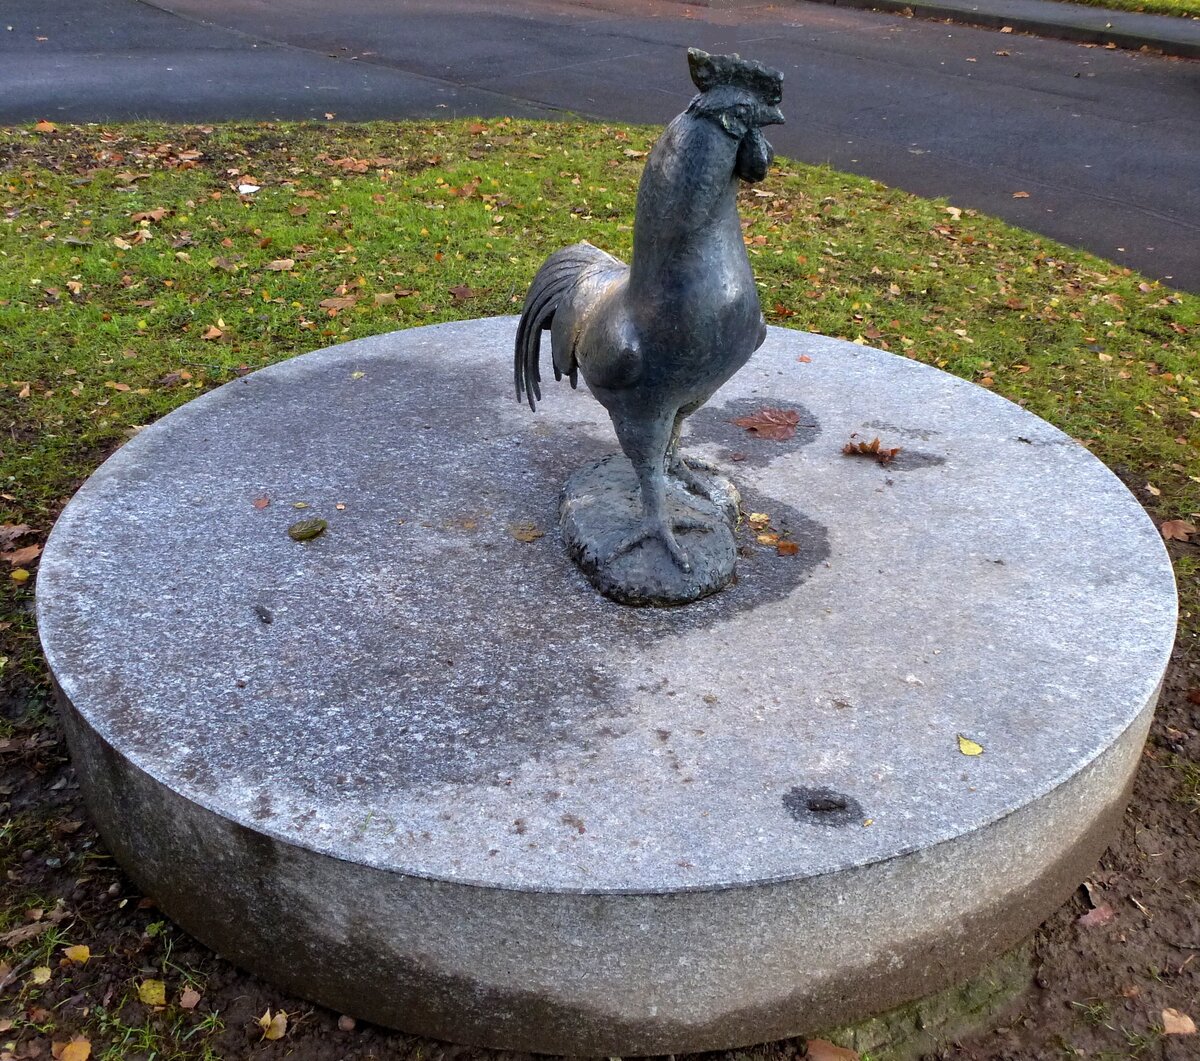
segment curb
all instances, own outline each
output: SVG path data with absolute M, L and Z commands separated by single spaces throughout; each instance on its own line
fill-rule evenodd
M 1200 59 L 1200 20 L 1171 16 L 1119 11 L 1047 0 L 1043 2 L 995 0 L 984 5 L 950 0 L 809 0 L 815 3 L 889 12 L 924 19 L 945 21 L 991 29 L 1009 27 L 1015 32 L 1071 41 L 1131 49 L 1149 49 L 1171 56 Z

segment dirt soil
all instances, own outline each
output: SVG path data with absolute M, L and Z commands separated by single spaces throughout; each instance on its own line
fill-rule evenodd
M 93 1057 L 146 1061 L 163 1058 L 286 1058 L 304 1061 L 496 1059 L 512 1056 L 406 1036 L 361 1023 L 289 996 L 223 961 L 164 920 L 150 897 L 141 896 L 107 854 L 82 805 L 78 786 L 42 681 L 15 673 L 0 688 L 0 711 L 15 727 L 15 736 L 0 741 L 0 851 L 5 908 L 40 903 L 28 930 L 63 942 L 30 954 L 31 940 L 0 949 L 0 1058 L 57 1058 L 74 1033 L 90 1037 Z M 1182 645 L 1177 650 L 1121 832 L 1087 884 L 1042 926 L 1035 940 L 1035 979 L 999 1027 L 929 1056 L 952 1061 L 1024 1061 L 1075 1057 L 1175 1061 L 1200 1058 L 1200 1035 L 1163 1034 L 1164 1008 L 1200 1017 L 1200 667 L 1200 650 Z M 766 1059 L 803 1057 L 804 1041 L 790 1040 L 728 1055 Z M 170 1005 L 157 1009 L 138 1000 L 137 985 L 148 978 L 165 979 Z M 259 1018 L 267 1011 L 288 1013 L 288 1031 L 277 1041 L 264 1040 Z M 62 946 L 87 944 L 94 959 L 65 969 Z M 56 969 L 50 982 L 30 991 L 30 969 L 45 960 Z M 183 1009 L 175 1002 L 188 985 L 200 993 L 192 1008 Z M 3 643 L 17 631 L 0 629 L 0 656 L 11 649 Z

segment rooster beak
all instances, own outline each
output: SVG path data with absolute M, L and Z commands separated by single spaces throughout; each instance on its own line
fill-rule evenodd
M 779 107 L 775 106 L 762 108 L 760 119 L 760 126 L 773 125 L 780 125 L 785 124 L 785 118 Z

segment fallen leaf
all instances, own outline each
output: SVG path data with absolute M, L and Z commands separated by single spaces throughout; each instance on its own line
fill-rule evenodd
M 166 207 L 157 207 L 150 210 L 138 212 L 132 215 L 132 220 L 139 222 L 144 221 L 159 222 L 167 215 L 168 211 Z
M 32 529 L 28 524 L 0 524 L 0 547 L 10 545 L 25 535 L 31 533 Z
M 104 385 L 106 388 L 121 392 L 127 392 L 132 388 L 127 384 L 115 381 L 105 381 Z
M 138 989 L 139 998 L 142 1003 L 149 1006 L 164 1006 L 166 1002 L 166 991 L 164 981 L 156 979 L 147 979 L 140 983 Z
M 76 1038 L 65 1044 L 57 1055 L 58 1061 L 86 1061 L 91 1055 L 91 1042 L 85 1038 Z
M 806 1043 L 807 1050 L 805 1054 L 806 1061 L 859 1061 L 860 1057 L 859 1053 L 851 1049 L 840 1047 L 826 1040 L 820 1039 L 808 1039 Z
M 264 509 L 270 505 L 270 498 L 265 495 L 255 499 L 252 503 L 254 508 L 260 510 Z
M 44 133 L 57 132 L 59 127 L 54 123 L 44 119 L 36 122 L 34 126 L 35 131 Z
M 765 528 L 769 525 L 770 519 L 769 514 L 753 512 L 748 517 L 748 522 L 751 527 L 756 530 L 761 530 Z
M 0 935 L 0 946 L 9 947 L 14 947 L 40 935 L 51 927 L 50 922 L 29 924 L 18 927 Z
M 30 572 L 26 569 L 22 568 L 18 568 L 10 573 L 10 579 L 19 583 L 23 583 L 28 580 L 31 576 Z
M 973 757 L 983 754 L 984 748 L 981 744 L 961 734 L 957 734 L 957 739 L 959 751 L 964 755 Z
M 869 442 L 863 441 L 855 442 L 854 439 L 858 438 L 857 433 L 852 433 L 848 442 L 844 446 L 842 451 L 844 455 L 853 456 L 866 456 L 874 458 L 879 464 L 889 464 L 901 451 L 902 447 L 883 447 L 880 438 L 876 436 Z
M 393 304 L 396 302 L 397 294 L 394 292 L 386 292 L 384 293 L 376 293 L 373 297 L 374 304 L 377 306 Z
M 1197 1027 L 1193 1019 L 1187 1014 L 1172 1008 L 1164 1008 L 1161 1013 L 1164 1035 L 1192 1035 L 1197 1033 Z
M 238 194 L 247 195 L 252 195 L 261 190 L 261 186 L 249 183 L 241 183 L 237 185 Z
M 456 301 L 462 301 L 476 297 L 476 292 L 470 287 L 466 285 L 458 285 L 449 289 L 450 293 Z
M 69 961 L 80 964 L 86 964 L 90 958 L 90 948 L 86 945 L 76 945 L 65 948 L 64 955 Z
M 312 540 L 324 533 L 329 524 L 323 519 L 315 518 L 296 522 L 289 526 L 287 533 L 294 540 L 298 542 L 304 542 Z
M 1080 916 L 1077 921 L 1080 925 L 1089 928 L 1099 927 L 1110 923 L 1115 917 L 1115 912 L 1109 904 L 1100 904 L 1093 909 Z
M 280 1039 L 286 1035 L 288 1024 L 288 1016 L 286 1012 L 281 1010 L 274 1014 L 273 1016 L 268 1008 L 258 1022 L 263 1031 L 263 1038 L 272 1041 Z
M 265 269 L 269 271 L 288 271 L 293 269 L 295 265 L 295 260 L 291 258 L 283 258 L 274 260 L 266 265 Z
M 765 408 L 755 413 L 731 421 L 737 426 L 742 427 L 757 438 L 782 441 L 792 438 L 799 423 L 799 414 L 793 410 L 785 410 Z
M 796 359 L 797 362 L 802 363 L 811 363 L 812 359 L 809 355 L 799 355 Z
M 1161 536 L 1166 540 L 1175 540 L 1188 542 L 1191 535 L 1197 533 L 1196 525 L 1180 519 L 1166 521 L 1160 525 Z
M 509 525 L 508 530 L 511 536 L 519 542 L 530 543 L 544 537 L 544 532 L 531 521 L 523 521 Z
M 337 1025 L 339 1030 L 345 1032 L 351 1032 L 355 1030 L 357 1021 L 349 1015 L 341 1015 L 338 1020 Z
M 128 250 L 132 249 L 132 244 L 120 237 L 113 237 L 112 241 L 113 245 L 122 250 Z
M 186 987 L 181 991 L 179 999 L 179 1005 L 182 1009 L 189 1010 L 194 1009 L 198 1004 L 202 997 L 201 992 L 191 987 Z
M 203 340 L 213 341 L 223 338 L 224 334 L 223 330 L 215 326 L 209 326 L 201 336 Z
M 1016 199 L 1021 198 L 1019 199 L 1030 198 L 1030 193 L 1023 191 L 1019 191 L 1012 194 L 1012 198 Z
M 38 985 L 45 984 L 50 980 L 51 974 L 51 969 L 46 966 L 38 966 L 32 970 L 29 979 L 31 983 Z
M 16 550 L 0 554 L 0 559 L 7 560 L 12 567 L 24 566 L 38 557 L 42 551 L 42 546 L 35 544 Z
M 319 307 L 328 310 L 332 315 L 342 310 L 348 309 L 354 306 L 357 301 L 357 296 L 350 295 L 348 296 L 327 298 L 318 303 Z
M 781 541 L 776 545 L 777 554 L 787 556 L 793 556 L 798 554 L 799 548 L 797 543 L 792 541 Z

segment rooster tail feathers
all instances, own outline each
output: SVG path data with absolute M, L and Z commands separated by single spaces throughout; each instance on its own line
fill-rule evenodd
M 591 265 L 612 263 L 614 259 L 605 252 L 585 241 L 562 249 L 549 256 L 538 271 L 527 293 L 517 330 L 514 354 L 514 381 L 518 400 L 526 399 L 532 410 L 541 398 L 540 352 L 542 332 L 550 327 L 562 300 L 571 293 L 582 272 Z M 561 351 L 554 364 L 556 380 L 567 372 L 574 386 L 578 370 L 573 351 Z

